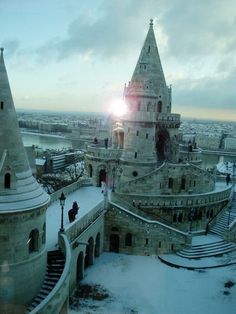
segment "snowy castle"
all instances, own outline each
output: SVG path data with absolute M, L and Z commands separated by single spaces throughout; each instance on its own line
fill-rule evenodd
M 69 297 L 76 285 L 84 277 L 84 269 L 93 263 L 102 251 L 122 252 L 131 254 L 154 255 L 181 251 L 186 247 L 190 248 L 193 235 L 214 232 L 229 242 L 235 242 L 236 231 L 233 212 L 229 218 L 227 226 L 223 231 L 216 228 L 219 218 L 226 213 L 233 196 L 233 186 L 217 183 L 213 174 L 206 171 L 201 167 L 201 151 L 194 142 L 183 143 L 179 133 L 180 115 L 172 113 L 171 87 L 167 86 L 162 68 L 151 20 L 148 32 L 130 83 L 124 88 L 124 98 L 129 110 L 119 121 L 114 121 L 110 145 L 101 146 L 97 143 L 88 147 L 86 159 L 88 179 L 58 191 L 50 198 L 42 189 L 32 175 L 23 146 L 3 56 L 3 48 L 0 57 L 0 245 L 0 313 L 38 313 L 47 314 L 58 313 L 63 314 L 68 312 Z M 81 207 L 77 219 L 72 223 L 68 222 L 63 198 L 61 198 L 61 217 L 58 200 L 62 191 L 66 195 L 67 201 L 76 197 L 86 198 L 86 210 Z M 99 187 L 105 182 L 112 190 L 103 196 L 99 188 L 92 187 L 90 182 Z M 235 249 L 235 244 L 231 243 L 227 251 Z M 58 210 L 52 215 L 53 210 Z

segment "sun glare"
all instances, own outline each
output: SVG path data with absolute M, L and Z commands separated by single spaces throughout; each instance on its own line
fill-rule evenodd
M 111 112 L 116 116 L 120 117 L 124 115 L 127 111 L 127 106 L 125 102 L 121 99 L 115 99 L 117 100 L 113 100 L 111 104 Z

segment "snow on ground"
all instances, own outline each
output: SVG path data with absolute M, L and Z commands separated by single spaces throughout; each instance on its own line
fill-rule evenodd
M 236 168 L 236 164 L 232 162 L 219 162 L 216 167 L 217 167 L 218 172 L 223 173 L 221 174 L 226 174 L 228 173 L 232 175 L 232 177 L 235 173 Z
M 78 310 L 71 310 L 69 314 L 74 314 L 78 313 L 85 314 L 154 314 L 233 314 L 236 312 L 236 285 L 230 288 L 225 288 L 224 284 L 229 281 L 236 282 L 236 266 L 232 266 L 201 271 L 194 271 L 172 268 L 162 263 L 155 257 L 134 256 L 121 254 L 109 253 L 103 253 L 99 258 L 95 260 L 95 264 L 87 269 L 85 277 L 81 284 L 96 284 L 100 285 L 107 290 L 111 297 L 102 301 L 92 301 L 94 300 L 83 301 Z
M 103 195 L 100 188 L 91 186 L 87 187 L 83 187 L 66 196 L 64 211 L 64 226 L 65 228 L 69 225 L 68 212 L 72 207 L 73 201 L 77 201 L 78 205 L 80 208 L 76 217 L 76 221 L 84 216 L 88 212 L 104 199 Z M 61 224 L 61 209 L 60 205 L 59 200 L 54 202 L 48 207 L 46 217 L 46 241 L 48 249 L 53 249 L 57 242 L 58 236 L 58 232 L 60 228 Z

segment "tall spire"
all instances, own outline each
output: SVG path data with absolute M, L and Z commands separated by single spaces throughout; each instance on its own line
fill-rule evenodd
M 166 87 L 166 83 L 161 63 L 157 46 L 154 32 L 153 27 L 153 19 L 150 19 L 149 29 L 143 46 L 136 66 L 131 80 L 131 85 L 135 85 L 135 84 L 139 85 L 148 86 L 149 91 L 150 93 L 150 89 L 157 95 L 159 95 L 160 87 Z
M 29 209 L 43 205 L 48 202 L 49 198 L 47 194 L 42 189 L 32 175 L 28 160 L 22 140 L 14 105 L 7 73 L 4 61 L 3 48 L 1 48 L 0 59 L 0 211 L 24 210 Z

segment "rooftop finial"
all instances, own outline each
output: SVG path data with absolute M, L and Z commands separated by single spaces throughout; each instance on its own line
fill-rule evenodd
M 4 48 L 0 48 L 1 54 L 2 57 L 3 55 Z
M 153 26 L 153 19 L 150 19 L 150 26 Z

